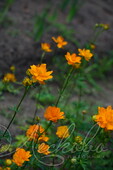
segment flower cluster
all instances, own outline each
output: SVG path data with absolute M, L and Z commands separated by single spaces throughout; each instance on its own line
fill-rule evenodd
M 26 133 L 26 137 L 27 136 L 29 140 L 33 140 L 37 142 L 40 141 L 45 141 L 46 142 L 50 139 L 46 136 L 45 135 L 45 131 L 44 133 L 45 129 L 40 125 L 38 125 L 34 124 L 36 125 L 31 125 L 28 129 Z

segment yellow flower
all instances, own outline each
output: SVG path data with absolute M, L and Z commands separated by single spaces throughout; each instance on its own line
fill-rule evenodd
M 64 41 L 64 38 L 61 36 L 56 37 L 58 38 L 52 37 L 53 41 L 57 43 L 57 47 L 59 48 L 63 48 L 63 46 L 67 45 L 67 41 Z
M 104 30 L 108 30 L 110 28 L 109 24 L 100 24 L 101 28 L 102 26 Z
M 30 151 L 26 151 L 22 148 L 17 148 L 15 154 L 13 156 L 13 162 L 19 166 L 22 166 L 25 161 L 29 161 L 29 159 L 32 155 L 31 156 Z
M 43 51 L 44 50 L 46 52 L 51 52 L 53 50 L 51 49 L 50 48 L 50 44 L 46 43 L 41 43 L 41 47 Z
M 66 126 L 61 126 L 57 128 L 57 130 L 56 135 L 60 138 L 67 138 L 69 135 L 68 127 Z
M 81 57 L 78 57 L 75 53 L 71 54 L 68 52 L 67 52 L 66 56 L 65 54 L 66 60 L 67 60 L 69 65 L 71 65 L 76 66 L 76 65 L 81 63 Z
M 81 143 L 83 139 L 81 136 L 77 136 L 76 135 L 75 140 L 77 143 Z
M 31 125 L 28 130 L 27 129 L 26 136 L 30 139 L 28 140 L 33 140 L 37 142 L 37 140 L 40 141 L 45 141 L 46 142 L 50 139 L 46 136 L 45 135 L 44 131 L 45 129 L 40 125 Z M 40 134 L 43 133 L 42 135 Z
M 10 166 L 12 164 L 12 160 L 10 159 L 6 159 L 5 162 L 6 165 Z
M 44 117 L 48 120 L 55 122 L 56 122 L 60 119 L 64 119 L 64 112 L 60 112 L 60 108 L 53 106 L 49 106 L 46 110 L 44 114 Z
M 22 82 L 24 86 L 28 86 L 32 85 L 33 81 L 29 78 L 27 77 L 22 81 L 24 82 Z
M 43 143 L 39 145 L 38 148 L 37 152 L 42 153 L 46 155 L 50 154 L 50 151 L 48 151 L 50 147 L 50 146 L 44 143 Z
M 90 51 L 91 50 L 85 49 L 78 49 L 79 53 L 79 55 L 84 57 L 86 61 L 89 61 L 93 55 Z
M 44 84 L 44 81 L 52 78 L 54 76 L 51 75 L 53 71 L 47 71 L 46 66 L 46 64 L 43 64 L 39 65 L 32 65 L 30 70 L 29 68 L 29 71 L 32 76 L 33 82 L 37 82 L 37 80 L 40 84 Z
M 15 72 L 15 66 L 13 64 L 10 68 L 11 71 L 14 72 Z
M 11 73 L 7 73 L 7 75 L 6 73 L 3 79 L 3 82 L 15 82 L 16 80 L 16 79 L 15 75 Z
M 95 115 L 95 120 L 100 127 L 105 129 L 108 130 L 113 130 L 113 110 L 111 106 L 106 107 L 108 108 L 100 107 L 98 107 L 98 113 L 99 114 Z

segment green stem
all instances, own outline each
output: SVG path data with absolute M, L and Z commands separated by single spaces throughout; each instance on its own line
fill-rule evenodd
M 16 109 L 13 116 L 6 129 L 5 132 L 4 132 L 2 137 L 4 137 L 7 131 L 11 125 L 19 109 L 21 104 L 25 97 L 28 91 L 29 87 L 27 87 L 26 86 L 25 91 L 17 107 L 16 108 Z
M 81 152 L 80 153 L 78 161 L 80 161 L 83 153 L 84 151 L 85 146 L 87 146 L 90 140 L 84 145 L 83 144 L 83 148 Z M 95 136 L 96 137 L 100 132 L 100 127 L 98 131 Z M 95 123 L 95 125 L 96 125 L 96 124 Z
M 72 67 L 69 72 L 66 78 L 62 88 L 60 91 L 60 93 L 56 102 L 55 106 L 57 106 L 60 100 L 65 89 L 66 88 L 71 75 L 74 69 L 74 67 Z
M 100 35 L 103 31 L 104 33 L 104 30 L 102 28 L 100 29 L 96 32 L 95 31 L 95 36 L 94 37 L 91 41 L 91 43 L 95 43 L 97 39 Z
M 42 63 L 45 55 L 45 52 L 43 52 L 41 58 L 40 63 Z

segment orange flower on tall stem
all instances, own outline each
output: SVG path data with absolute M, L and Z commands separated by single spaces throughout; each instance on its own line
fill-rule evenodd
M 34 65 L 30 66 L 31 68 L 30 67 L 29 71 L 32 76 L 33 82 L 37 82 L 37 81 L 41 84 L 45 84 L 45 82 L 44 81 L 52 78 L 54 76 L 51 75 L 53 71 L 47 71 L 46 66 L 46 64 L 42 64 L 40 65 Z
M 61 36 L 56 37 L 58 38 L 52 37 L 52 38 L 55 43 L 57 43 L 57 47 L 59 48 L 63 48 L 66 44 L 67 46 L 67 41 L 64 41 L 64 38 Z
M 81 57 L 77 56 L 75 53 L 71 54 L 68 52 L 67 53 L 65 56 L 66 59 L 69 65 L 71 65 L 76 66 L 76 65 L 81 63 Z
M 94 119 L 100 127 L 105 129 L 108 130 L 113 130 L 113 110 L 111 106 L 106 107 L 108 108 L 100 107 L 98 107 L 98 113 L 99 114 L 95 115 L 95 119 Z
M 37 152 L 47 155 L 50 154 L 50 151 L 48 151 L 50 147 L 50 146 L 44 143 L 43 143 L 39 145 L 38 148 Z
M 15 154 L 13 156 L 13 160 L 12 161 L 16 164 L 21 167 L 25 161 L 29 161 L 29 159 L 32 155 L 31 156 L 30 151 L 26 151 L 22 148 L 17 148 Z
M 64 119 L 64 112 L 62 112 L 61 113 L 60 108 L 53 106 L 49 106 L 46 110 L 44 114 L 44 116 L 47 120 L 51 121 L 56 122 L 60 119 Z
M 46 43 L 41 43 L 41 47 L 43 51 L 47 52 L 51 52 L 53 50 L 50 48 L 50 44 Z
M 78 49 L 79 53 L 78 55 L 83 56 L 84 57 L 86 61 L 88 61 L 92 58 L 93 54 L 91 53 L 89 49 Z

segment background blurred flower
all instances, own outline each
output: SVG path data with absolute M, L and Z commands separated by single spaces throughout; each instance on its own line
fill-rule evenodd
M 57 43 L 57 47 L 59 48 L 63 48 L 66 44 L 67 46 L 67 41 L 64 41 L 64 38 L 61 36 L 56 37 L 58 38 L 52 37 L 53 41 Z
M 51 52 L 53 50 L 50 48 L 50 44 L 46 43 L 41 43 L 41 47 L 43 51 L 44 50 L 46 52 Z
M 89 61 L 93 55 L 90 51 L 91 50 L 85 49 L 78 49 L 79 53 L 78 55 L 83 56 L 87 62 L 88 61 Z
M 75 53 L 71 54 L 68 52 L 67 53 L 65 56 L 66 59 L 69 65 L 73 65 L 73 66 L 77 64 L 80 64 L 81 62 L 81 57 L 78 57 Z
M 16 80 L 16 78 L 14 74 L 12 73 L 9 73 L 5 74 L 5 75 L 3 79 L 3 82 L 15 82 Z

